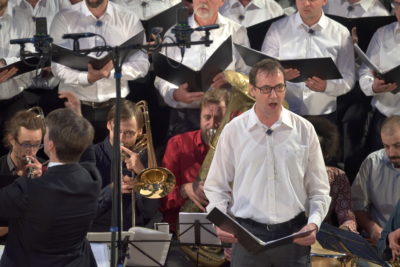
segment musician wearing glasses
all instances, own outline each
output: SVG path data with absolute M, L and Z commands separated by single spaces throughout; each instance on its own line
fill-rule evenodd
M 374 74 L 364 63 L 359 70 L 359 81 L 362 91 L 368 96 L 372 96 L 371 104 L 374 112 L 366 142 L 368 145 L 368 153 L 382 148 L 382 143 L 380 139 L 380 127 L 385 118 L 395 115 L 400 115 L 400 93 L 393 94 L 392 91 L 396 89 L 399 85 L 381 79 Z M 391 2 L 397 21 L 378 29 L 373 36 L 369 44 L 366 54 L 377 67 L 383 72 L 387 71 L 400 65 L 400 0 L 395 0 Z
M 144 123 L 143 114 L 140 108 L 134 103 L 128 100 L 122 100 L 121 105 L 120 140 L 121 144 L 122 172 L 123 212 L 123 230 L 129 230 L 132 226 L 132 205 L 131 193 L 133 189 L 132 182 L 132 177 L 134 177 L 147 167 L 147 150 L 136 147 L 137 142 L 143 131 Z M 105 231 L 109 231 L 111 223 L 111 188 L 112 184 L 111 169 L 114 132 L 115 105 L 113 105 L 110 110 L 107 116 L 107 128 L 109 135 L 101 142 L 94 146 L 96 161 L 96 165 L 102 177 L 102 186 L 103 188 L 101 201 L 110 204 L 108 208 L 104 208 L 104 213 L 98 215 L 93 224 L 91 231 L 101 232 Z M 136 216 L 136 226 L 143 226 L 153 228 L 153 223 L 161 221 L 161 215 L 158 211 L 159 205 L 159 199 L 150 199 L 143 197 L 139 194 L 135 194 L 136 204 L 135 210 Z
M 4 143 L 9 149 L 9 153 L 0 158 L 0 173 L 4 175 L 6 174 L 20 176 L 27 176 L 30 168 L 35 170 L 31 171 L 34 176 L 41 176 L 42 172 L 41 165 L 36 156 L 37 152 L 43 147 L 42 142 L 45 131 L 44 119 L 43 114 L 39 114 L 32 110 L 23 110 L 16 113 L 6 124 L 6 134 L 4 138 Z
M 258 266 L 262 267 L 283 266 L 309 266 L 310 256 L 310 245 L 316 241 L 316 233 L 328 211 L 331 199 L 329 195 L 329 183 L 321 150 L 317 135 L 311 123 L 282 107 L 286 91 L 284 70 L 278 62 L 267 59 L 257 63 L 250 72 L 250 92 L 256 99 L 255 105 L 249 110 L 230 121 L 224 128 L 220 136 L 212 163 L 203 189 L 209 201 L 207 208 L 208 213 L 215 207 L 222 211 L 231 213 L 241 225 L 266 242 L 300 231 L 311 230 L 305 237 L 297 238 L 291 243 L 254 255 L 240 244 L 234 235 L 216 227 L 218 237 L 224 242 L 233 243 L 231 267 Z

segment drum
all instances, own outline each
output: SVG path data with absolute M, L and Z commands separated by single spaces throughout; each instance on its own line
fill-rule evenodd
M 351 262 L 348 258 L 346 254 L 336 252 L 329 250 L 324 249 L 317 241 L 316 243 L 311 246 L 311 266 L 314 267 L 351 267 Z

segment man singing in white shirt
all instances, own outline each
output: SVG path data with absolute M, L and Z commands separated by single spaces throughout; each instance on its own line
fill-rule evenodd
M 207 209 L 209 213 L 215 206 L 224 212 L 229 211 L 234 215 L 240 224 L 264 241 L 270 241 L 299 231 L 317 230 L 328 211 L 330 202 L 328 178 L 318 138 L 311 123 L 282 107 L 286 91 L 284 71 L 278 62 L 268 59 L 257 63 L 252 69 L 249 76 L 251 93 L 257 101 L 250 110 L 235 118 L 225 126 L 219 138 L 216 150 L 205 184 L 204 190 L 209 202 Z M 285 245 L 254 255 L 238 244 L 235 236 L 217 227 L 217 235 L 223 242 L 234 243 L 231 266 L 236 267 L 309 266 L 310 245 L 316 241 L 316 231 L 304 237 L 295 239 L 293 243 Z

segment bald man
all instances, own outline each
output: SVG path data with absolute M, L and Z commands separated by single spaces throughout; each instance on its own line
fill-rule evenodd
M 380 237 L 383 228 L 388 221 L 393 210 L 400 197 L 400 116 L 395 115 L 388 118 L 383 123 L 381 129 L 381 138 L 384 148 L 370 154 L 363 162 L 355 180 L 352 186 L 352 200 L 353 208 L 357 218 L 357 222 L 364 232 L 366 233 L 373 243 L 376 243 Z

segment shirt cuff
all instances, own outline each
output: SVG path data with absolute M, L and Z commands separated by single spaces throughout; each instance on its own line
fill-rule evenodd
M 88 85 L 91 83 L 88 80 L 88 72 L 80 72 L 78 75 L 78 81 L 80 85 Z

